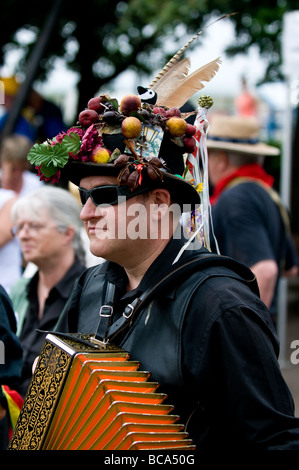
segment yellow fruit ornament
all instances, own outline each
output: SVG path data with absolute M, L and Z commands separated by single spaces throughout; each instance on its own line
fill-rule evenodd
M 133 117 L 128 117 L 123 120 L 122 125 L 122 134 L 128 139 L 133 139 L 138 137 L 139 136 L 142 129 L 142 125 L 141 121 L 137 118 L 132 116 Z
M 166 125 L 172 137 L 179 137 L 185 134 L 186 129 L 187 127 L 187 123 L 183 118 L 177 117 L 172 117 L 166 121 Z
M 91 161 L 95 163 L 100 163 L 104 164 L 108 162 L 110 158 L 111 154 L 111 151 L 99 145 L 98 146 L 94 148 L 91 154 Z

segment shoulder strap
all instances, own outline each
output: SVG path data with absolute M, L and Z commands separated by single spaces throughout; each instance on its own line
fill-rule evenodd
M 104 321 L 106 327 L 98 329 L 96 337 L 105 343 L 112 341 L 119 333 L 132 323 L 138 312 L 148 304 L 153 298 L 158 296 L 161 292 L 166 290 L 168 286 L 173 285 L 174 281 L 185 277 L 187 273 L 190 274 L 196 270 L 199 277 L 198 286 L 209 277 L 217 275 L 223 276 L 228 274 L 219 272 L 215 273 L 211 273 L 200 271 L 199 268 L 211 267 L 220 265 L 230 269 L 232 273 L 237 275 L 240 281 L 245 282 L 259 296 L 259 292 L 255 276 L 247 267 L 231 258 L 211 253 L 207 254 L 205 253 L 194 258 L 176 267 L 169 273 L 158 281 L 155 285 L 144 292 L 131 303 L 127 305 L 121 317 L 116 320 L 111 326 L 107 327 L 107 321 Z M 99 328 L 102 321 L 101 314 L 108 315 L 112 316 L 112 311 L 109 312 L 109 306 L 111 303 L 112 299 L 106 297 L 106 304 L 101 308 L 100 313 Z M 103 333 L 105 329 L 105 336 L 99 335 L 99 332 Z

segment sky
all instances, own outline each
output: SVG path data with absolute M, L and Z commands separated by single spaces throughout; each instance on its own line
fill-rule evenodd
M 222 59 L 222 65 L 217 75 L 212 81 L 214 92 L 231 94 L 233 89 L 239 88 L 240 82 L 240 75 L 245 74 L 248 78 L 248 82 L 253 84 L 262 77 L 265 67 L 256 50 L 253 47 L 248 55 L 244 55 L 231 59 L 225 58 L 224 50 L 234 39 L 234 33 L 233 26 L 228 19 L 216 23 L 206 30 L 206 34 L 202 37 L 203 46 L 199 41 L 199 46 L 188 54 L 188 50 L 185 54 L 191 57 L 191 71 L 220 56 Z M 59 78 L 66 73 L 61 64 L 53 74 L 51 79 L 47 86 L 51 88 L 66 89 L 68 84 Z M 75 79 L 75 75 L 70 72 L 66 74 L 68 79 L 71 83 Z M 118 81 L 124 83 L 123 76 Z M 128 79 L 128 87 L 130 90 L 130 84 Z
M 222 62 L 219 70 L 211 81 L 205 85 L 205 88 L 199 93 L 204 94 L 210 94 L 213 98 L 216 105 L 218 100 L 223 97 L 234 98 L 241 90 L 241 77 L 246 76 L 248 87 L 251 92 L 257 97 L 267 101 L 273 101 L 273 96 L 275 96 L 274 105 L 280 108 L 285 102 L 285 95 L 286 91 L 284 85 L 280 84 L 270 87 L 266 85 L 257 89 L 255 85 L 263 76 L 265 69 L 265 65 L 263 61 L 260 57 L 256 47 L 251 47 L 248 53 L 239 55 L 233 58 L 228 58 L 225 54 L 225 48 L 234 41 L 234 29 L 232 23 L 228 20 L 221 20 L 207 28 L 204 36 L 201 36 L 202 40 L 196 48 L 188 54 L 191 60 L 191 66 L 190 73 L 196 69 L 216 58 L 220 57 Z M 71 102 L 74 97 L 74 89 L 77 78 L 74 73 L 66 71 L 61 63 L 52 74 L 50 79 L 44 88 L 47 92 L 56 91 L 69 94 L 69 98 L 65 100 Z M 112 83 L 115 97 L 119 98 L 127 93 L 135 93 L 138 85 L 147 86 L 159 70 L 153 72 L 153 76 L 149 78 L 149 83 L 138 83 L 138 79 L 133 72 L 124 73 Z
M 200 45 L 188 54 L 188 50 L 185 54 L 191 57 L 191 71 L 220 56 L 222 59 L 222 64 L 220 70 L 211 82 L 214 93 L 221 94 L 231 94 L 233 89 L 239 89 L 240 85 L 240 75 L 245 74 L 248 78 L 248 83 L 253 84 L 263 76 L 264 67 L 263 63 L 259 58 L 257 51 L 253 47 L 248 55 L 244 55 L 231 59 L 225 58 L 224 50 L 234 39 L 234 31 L 233 26 L 229 20 L 222 20 L 207 28 L 205 35 L 199 38 L 203 40 L 197 43 Z M 68 84 L 59 78 L 64 74 L 63 68 L 59 67 L 53 75 L 51 80 L 47 86 L 51 87 L 66 88 Z M 134 82 L 129 73 L 125 82 L 123 76 L 119 78 L 118 83 L 127 83 L 127 88 L 133 91 L 131 87 L 135 86 Z M 68 78 L 71 82 L 73 73 L 68 73 Z M 155 75 L 156 71 L 152 74 Z
M 284 85 L 280 84 L 256 88 L 255 84 L 264 76 L 265 65 L 258 53 L 257 48 L 251 47 L 248 53 L 239 55 L 233 58 L 228 58 L 224 52 L 227 46 L 234 42 L 234 27 L 228 18 L 217 22 L 205 29 L 205 34 L 201 36 L 197 47 L 188 54 L 191 60 L 191 72 L 214 59 L 220 57 L 222 62 L 219 70 L 213 78 L 199 94 L 210 94 L 214 100 L 215 106 L 224 98 L 234 99 L 241 90 L 241 76 L 246 77 L 249 90 L 257 97 L 267 102 L 272 102 L 278 109 L 284 106 L 286 95 L 286 89 Z M 38 89 L 45 95 L 52 96 L 56 94 L 62 102 L 66 116 L 66 120 L 72 119 L 74 107 L 77 99 L 76 88 L 78 77 L 75 73 L 67 70 L 62 61 L 58 60 L 55 68 L 46 83 Z M 138 79 L 133 72 L 124 73 L 117 79 L 112 82 L 112 89 L 105 92 L 113 91 L 115 97 L 119 98 L 128 93 L 135 93 L 138 85 L 148 86 L 148 83 L 138 83 Z M 3 74 L 11 69 L 17 57 L 10 57 L 7 67 L 2 72 Z M 153 76 L 148 78 L 150 82 L 159 70 L 153 72 Z

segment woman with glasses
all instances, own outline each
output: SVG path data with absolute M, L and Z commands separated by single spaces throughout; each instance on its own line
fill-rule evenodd
M 11 233 L 10 214 L 11 208 L 17 197 L 22 197 L 36 190 L 45 184 L 38 179 L 34 173 L 30 171 L 31 167 L 26 157 L 31 147 L 31 143 L 25 136 L 14 134 L 10 134 L 1 141 L 0 152 L 0 160 L 1 164 L 0 171 L 0 250 L 0 283 L 9 294 L 12 286 L 21 276 L 22 272 L 22 260 L 20 248 L 18 240 L 13 238 Z
M 11 291 L 11 297 L 18 322 L 18 333 L 23 349 L 22 394 L 26 392 L 32 373 L 32 365 L 35 359 L 39 355 L 45 336 L 35 330 L 47 330 L 53 329 L 70 293 L 75 280 L 85 268 L 85 256 L 81 238 L 82 228 L 82 223 L 80 219 L 80 208 L 76 199 L 66 190 L 59 188 L 45 186 L 45 187 L 23 198 L 18 199 L 12 209 L 13 234 L 19 239 L 23 256 L 25 263 L 32 263 L 38 268 L 32 278 L 22 278 L 13 287 Z

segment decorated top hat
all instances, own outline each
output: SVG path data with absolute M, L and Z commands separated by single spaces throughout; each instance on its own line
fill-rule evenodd
M 198 205 L 200 201 L 199 195 L 194 186 L 184 178 L 185 169 L 184 154 L 194 151 L 196 144 L 194 137 L 196 130 L 195 126 L 188 124 L 178 108 L 157 107 L 141 100 L 140 95 L 127 95 L 119 102 L 104 94 L 89 101 L 86 109 L 79 114 L 77 125 L 58 135 L 54 139 L 43 144 L 36 144 L 28 155 L 28 159 L 35 164 L 42 179 L 58 182 L 61 175 L 79 187 L 81 178 L 93 175 L 110 175 L 117 176 L 119 186 L 127 186 L 133 193 L 136 189 L 162 187 L 169 190 L 174 201 L 180 204 Z
M 27 158 L 38 170 L 41 179 L 58 182 L 61 176 L 78 186 L 82 178 L 93 175 L 113 175 L 117 177 L 118 185 L 127 187 L 130 192 L 158 187 L 163 187 L 170 191 L 173 202 L 183 205 L 189 205 L 191 211 L 200 205 L 200 198 L 197 183 L 188 170 L 185 155 L 198 151 L 198 141 L 194 136 L 198 129 L 186 121 L 190 114 L 182 114 L 179 108 L 184 105 L 195 92 L 204 87 L 203 81 L 209 81 L 215 74 L 219 67 L 219 59 L 212 61 L 189 75 L 190 58 L 181 59 L 183 52 L 198 36 L 198 32 L 165 66 L 148 88 L 138 87 L 138 94 L 125 95 L 120 102 L 105 94 L 90 99 L 85 110 L 79 114 L 77 125 L 42 144 L 34 144 Z

